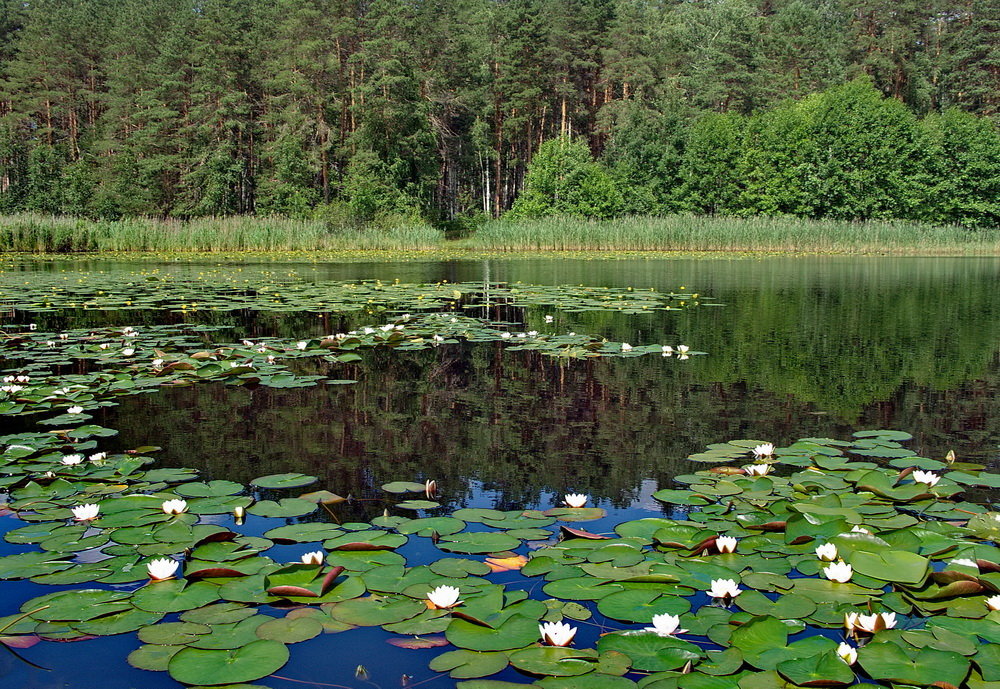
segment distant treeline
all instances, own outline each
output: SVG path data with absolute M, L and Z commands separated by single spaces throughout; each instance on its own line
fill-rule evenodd
M 468 221 L 538 211 L 538 196 L 521 196 L 530 162 L 544 142 L 555 139 L 582 142 L 585 166 L 601 164 L 609 198 L 600 208 L 570 210 L 598 216 L 626 213 L 767 213 L 856 219 L 893 217 L 975 224 L 996 223 L 996 117 L 1000 112 L 1000 3 L 983 0 L 232 0 L 0 0 L 0 213 L 33 212 L 108 218 L 136 216 L 187 217 L 252 214 L 316 218 L 339 225 L 369 221 Z

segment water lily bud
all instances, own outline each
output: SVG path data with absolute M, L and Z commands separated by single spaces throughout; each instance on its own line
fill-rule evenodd
M 432 609 L 448 609 L 457 606 L 463 602 L 459 600 L 460 590 L 456 587 L 441 585 L 428 592 L 427 599 L 429 603 L 428 607 Z
M 856 648 L 846 643 L 840 643 L 837 649 L 837 655 L 849 665 L 853 665 L 857 660 L 858 654 Z
M 71 508 L 75 520 L 80 521 L 86 521 L 96 519 L 99 513 L 99 505 L 95 504 L 83 504 Z
M 954 463 L 956 460 L 956 455 L 953 449 L 946 454 L 945 460 L 949 465 Z
M 561 622 L 546 622 L 539 625 L 540 636 L 544 642 L 552 646 L 568 646 L 572 641 L 577 631 L 577 628 Z
M 169 515 L 177 515 L 187 511 L 187 502 L 182 499 L 173 499 L 162 502 L 162 508 L 163 512 Z
M 679 616 L 664 613 L 662 614 L 654 615 L 652 619 L 653 627 L 646 627 L 641 631 L 650 631 L 655 632 L 658 636 L 665 637 L 686 632 L 688 630 L 679 628 L 680 620 Z
M 589 497 L 584 494 L 566 494 L 564 497 L 564 504 L 572 508 L 581 508 L 585 506 Z
M 163 580 L 172 578 L 178 568 L 179 564 L 177 561 L 169 558 L 162 558 L 153 560 L 147 564 L 147 569 L 150 579 L 155 580 Z
M 825 561 L 832 562 L 836 560 L 838 553 L 836 545 L 832 543 L 825 543 L 825 544 L 818 546 L 815 551 L 818 558 Z
M 430 499 L 437 494 L 437 485 L 436 481 L 428 478 L 425 482 L 425 498 Z

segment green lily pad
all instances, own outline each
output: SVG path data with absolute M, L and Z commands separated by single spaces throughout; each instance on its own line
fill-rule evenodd
M 652 672 L 680 669 L 689 662 L 695 663 L 704 656 L 700 648 L 693 644 L 674 637 L 662 637 L 654 632 L 638 631 L 640 632 L 616 632 L 604 635 L 598 641 L 597 648 L 601 653 L 616 651 L 627 655 L 632 661 L 632 667 L 637 670 Z
M 593 672 L 597 666 L 597 654 L 594 650 L 544 646 L 524 649 L 510 654 L 510 664 L 522 671 L 533 674 L 560 677 L 573 677 Z
M 168 664 L 168 670 L 171 677 L 180 682 L 204 685 L 218 685 L 252 681 L 272 674 L 285 665 L 289 658 L 289 651 L 284 644 L 269 640 L 258 640 L 236 649 L 220 650 L 206 650 L 187 647 L 172 656 Z
M 250 484 L 260 488 L 275 489 L 295 488 L 310 485 L 318 480 L 316 477 L 294 472 L 269 475 L 253 479 Z
M 507 654 L 500 652 L 479 652 L 461 649 L 444 653 L 431 660 L 430 669 L 436 672 L 448 672 L 453 679 L 466 679 L 484 677 L 495 674 L 506 668 L 509 662 Z

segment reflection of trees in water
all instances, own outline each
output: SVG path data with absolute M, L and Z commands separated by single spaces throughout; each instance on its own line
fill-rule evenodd
M 341 494 L 375 499 L 367 514 L 382 510 L 381 482 L 435 477 L 452 507 L 470 503 L 469 478 L 496 494 L 499 507 L 547 506 L 547 492 L 583 491 L 623 506 L 637 496 L 643 478 L 651 477 L 666 484 L 671 476 L 692 470 L 683 458 L 711 442 L 747 437 L 786 442 L 805 436 L 843 437 L 860 428 L 888 427 L 908 430 L 917 435 L 913 448 L 937 457 L 953 446 L 965 458 L 989 459 L 1000 427 L 1000 382 L 994 365 L 985 379 L 945 392 L 903 383 L 888 399 L 864 406 L 857 418 L 841 419 L 791 395 L 768 393 L 742 383 L 704 383 L 704 369 L 714 365 L 710 358 L 679 362 L 650 357 L 621 360 L 574 361 L 568 366 L 534 353 L 503 353 L 498 345 L 449 346 L 418 352 L 369 352 L 364 365 L 331 372 L 337 377 L 358 377 L 358 385 L 281 390 L 200 384 L 127 399 L 104 421 L 121 430 L 124 445 L 151 443 L 164 446 L 167 464 L 199 466 L 213 476 L 245 481 L 263 474 L 296 471 L 318 475 L 325 487 Z

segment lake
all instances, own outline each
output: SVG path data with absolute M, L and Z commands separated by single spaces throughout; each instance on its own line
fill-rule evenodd
M 369 522 L 395 503 L 380 487 L 392 481 L 437 480 L 442 509 L 544 510 L 558 505 L 564 493 L 584 493 L 607 514 L 585 528 L 601 533 L 626 520 L 677 515 L 651 496 L 659 489 L 674 487 L 673 477 L 704 468 L 686 459 L 714 443 L 746 438 L 786 445 L 800 438 L 849 438 L 856 430 L 891 429 L 913 434 L 906 446 L 921 457 L 943 459 L 947 452 L 995 469 L 1000 458 L 1000 258 L 814 257 L 726 259 L 634 258 L 584 260 L 556 258 L 345 263 L 195 264 L 85 260 L 8 263 L 0 277 L 0 302 L 32 298 L 24 285 L 71 290 L 108 280 L 141 302 L 145 281 L 197 288 L 223 275 L 231 287 L 278 292 L 273 308 L 84 308 L 59 301 L 34 313 L 17 310 L 11 319 L 54 333 L 69 329 L 193 324 L 224 328 L 204 336 L 209 343 L 276 338 L 306 340 L 386 321 L 387 311 L 280 308 L 284 292 L 335 281 L 556 285 L 694 293 L 673 311 L 626 312 L 469 301 L 457 313 L 510 323 L 512 330 L 584 334 L 630 344 L 685 344 L 705 356 L 560 358 L 538 351 L 506 351 L 504 342 L 459 342 L 412 350 L 370 349 L 355 362 L 297 359 L 288 364 L 295 373 L 357 382 L 286 388 L 218 380 L 116 398 L 117 404 L 93 409 L 91 422 L 120 432 L 101 441 L 101 449 L 112 452 L 157 445 L 157 467 L 193 467 L 209 478 L 248 483 L 257 476 L 295 472 L 319 477 L 315 486 L 352 499 L 337 505 L 339 521 Z M 374 626 L 295 643 L 290 664 L 261 683 L 276 689 L 303 686 L 371 686 L 353 675 L 361 663 L 378 686 L 398 686 L 404 673 L 429 686 L 453 686 L 446 674 L 436 680 L 426 665 L 441 649 L 403 649 L 385 643 L 391 635 Z M 17 652 L 46 671 L 6 654 L 0 654 L 0 674 L 11 687 L 177 687 L 168 674 L 132 669 L 123 660 L 139 644 L 133 632 L 72 643 L 45 642 Z M 58 589 L 26 581 L 4 581 L 0 616 L 14 614 L 25 599 Z M 437 554 L 423 542 L 400 548 L 408 564 L 431 562 Z M 5 434 L 35 430 L 30 416 L 3 417 Z M 284 521 L 251 516 L 243 531 L 258 536 Z M 267 554 L 276 560 L 297 558 L 302 547 L 280 544 Z M 531 679 L 509 667 L 497 679 L 528 684 Z M 0 523 L 4 533 L 25 525 L 10 515 Z M 30 545 L 5 545 L 4 554 L 32 551 Z M 517 572 L 497 575 L 521 587 Z

